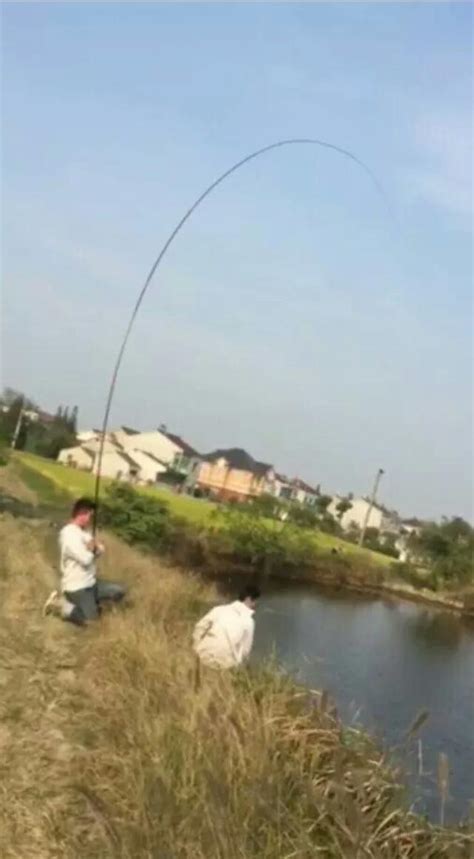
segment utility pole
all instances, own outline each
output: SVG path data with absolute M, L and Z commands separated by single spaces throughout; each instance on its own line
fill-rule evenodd
M 372 493 L 369 504 L 364 521 L 363 527 L 361 533 L 359 540 L 359 547 L 362 547 L 364 542 L 366 532 L 370 518 L 370 515 L 374 506 L 377 492 L 381 478 L 385 472 L 383 469 L 379 468 L 376 474 L 375 480 Z
M 15 428 L 12 438 L 11 445 L 11 449 L 15 449 L 18 439 L 21 428 L 23 418 L 24 410 L 24 403 L 23 401 L 19 412 L 18 417 Z

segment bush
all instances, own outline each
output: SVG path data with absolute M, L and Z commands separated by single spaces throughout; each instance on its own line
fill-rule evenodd
M 282 513 L 286 511 L 287 505 L 277 498 L 267 493 L 253 499 L 247 503 L 240 504 L 241 512 L 247 513 L 259 516 L 263 516 L 272 519 L 280 519 Z M 235 503 L 231 502 L 231 506 L 235 507 Z
M 214 545 L 217 550 L 232 555 L 236 560 L 248 564 L 256 571 L 273 572 L 291 568 L 302 568 L 310 566 L 315 561 L 316 549 L 314 537 L 291 524 L 277 525 L 269 522 L 263 517 L 252 517 L 238 510 L 228 509 L 219 515 L 221 528 L 214 534 Z
M 319 519 L 318 524 L 319 529 L 324 532 L 332 535 L 339 536 L 343 536 L 343 530 L 339 522 L 334 519 L 331 515 L 326 513 L 323 517 Z
M 395 563 L 391 565 L 391 569 L 395 577 L 400 579 L 418 589 L 423 588 L 427 588 L 437 592 L 441 584 L 439 575 L 433 570 L 421 570 L 408 561 L 403 563 Z
M 121 483 L 114 483 L 107 490 L 106 496 L 101 505 L 100 512 L 101 524 L 116 532 L 124 541 L 130 544 L 137 544 L 155 550 L 163 549 L 170 543 L 172 532 L 172 522 L 166 502 L 158 498 L 136 492 L 131 486 Z
M 431 523 L 424 526 L 419 534 L 412 539 L 410 548 L 423 563 L 430 567 L 437 580 L 449 586 L 465 585 L 474 581 L 474 530 L 469 523 L 458 517 L 448 520 L 444 520 L 441 524 Z
M 316 512 L 313 508 L 307 507 L 297 504 L 293 504 L 290 509 L 289 514 L 290 521 L 301 527 L 310 528 L 316 528 L 318 524 L 319 518 Z

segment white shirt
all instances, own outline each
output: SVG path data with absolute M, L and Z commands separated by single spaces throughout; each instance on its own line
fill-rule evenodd
M 95 554 L 86 546 L 92 538 L 90 533 L 82 529 L 78 525 L 71 523 L 62 528 L 59 535 L 61 582 L 62 591 L 74 591 L 94 586 L 96 582 Z
M 240 600 L 229 604 L 216 607 L 209 612 L 196 624 L 193 635 L 193 645 L 196 653 L 204 663 L 215 667 L 230 668 L 240 665 L 250 654 L 253 642 L 255 624 L 252 610 Z

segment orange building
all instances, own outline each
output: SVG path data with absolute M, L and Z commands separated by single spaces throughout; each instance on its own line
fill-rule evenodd
M 198 489 L 221 500 L 245 501 L 258 496 L 267 490 L 268 486 L 274 479 L 274 471 L 272 466 L 255 460 L 244 450 L 237 448 L 217 450 L 202 457 L 202 461 L 196 466 L 193 475 L 193 481 L 194 489 Z

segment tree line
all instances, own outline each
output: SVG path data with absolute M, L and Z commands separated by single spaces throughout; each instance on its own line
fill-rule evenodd
M 15 449 L 22 450 L 46 457 L 55 459 L 62 448 L 74 446 L 76 442 L 78 415 L 78 407 L 59 406 L 54 415 L 46 415 L 32 399 L 22 393 L 10 388 L 5 388 L 0 399 L 0 447 L 10 447 L 16 432 Z

